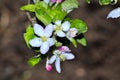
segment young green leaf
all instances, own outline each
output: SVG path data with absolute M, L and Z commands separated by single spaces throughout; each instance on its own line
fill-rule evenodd
M 77 19 L 73 19 L 75 20 L 71 20 L 71 27 L 73 27 L 74 29 L 74 27 L 78 29 L 78 34 L 83 33 L 85 33 L 87 30 L 87 26 L 85 22 L 81 20 Z
M 89 5 L 91 2 L 91 0 L 86 0 L 86 1 Z
M 52 19 L 52 22 L 54 22 L 58 20 L 61 20 L 62 21 L 65 17 L 67 14 L 67 12 L 62 10 L 61 4 L 57 5 L 59 6 L 54 7 L 54 6 L 51 8 L 47 10 L 47 12 Z
M 48 8 L 48 4 L 43 1 L 40 1 L 36 3 L 35 6 L 37 9 L 43 9 L 44 10 Z
M 62 9 L 68 12 L 68 13 L 74 9 L 74 8 L 78 8 L 79 4 L 77 0 L 65 0 L 62 4 Z
M 33 67 L 40 62 L 41 58 L 41 56 L 39 55 L 37 56 L 35 56 L 31 58 L 28 60 L 28 64 Z
M 24 39 L 28 47 L 30 48 L 29 41 L 35 37 L 33 27 L 30 25 L 29 25 L 26 30 L 26 33 L 24 33 Z
M 77 47 L 77 43 L 75 39 L 73 38 L 68 39 L 71 41 L 75 48 Z
M 112 4 L 112 5 L 116 4 L 118 0 L 99 0 L 99 4 L 102 5 L 107 5 Z
M 84 46 L 88 45 L 87 44 L 87 42 L 85 38 L 84 37 L 80 39 L 77 39 L 77 42 Z
M 22 10 L 26 11 L 35 12 L 35 5 L 33 4 L 27 4 L 29 5 L 25 5 L 20 8 Z
M 52 21 L 51 17 L 49 16 L 47 12 L 46 12 L 42 9 L 36 9 L 35 12 L 36 16 L 40 21 L 44 23 L 44 25 L 47 25 L 51 23 Z

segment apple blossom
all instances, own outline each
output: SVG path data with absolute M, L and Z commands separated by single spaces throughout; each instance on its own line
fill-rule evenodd
M 44 30 L 42 26 L 38 24 L 34 24 L 34 30 L 35 34 L 39 37 L 35 37 L 34 39 L 30 40 L 30 42 L 29 42 L 32 47 L 40 47 L 40 51 L 42 54 L 46 54 L 49 50 L 49 47 L 53 46 L 55 42 L 54 43 L 54 38 L 50 38 L 52 34 L 53 30 L 53 25 L 51 24 L 47 25 Z
M 67 46 L 63 46 L 57 50 L 56 50 L 52 53 L 54 54 L 49 60 L 49 64 L 53 64 L 51 63 L 55 62 L 56 71 L 59 73 L 61 73 L 60 61 L 71 60 L 75 58 L 75 56 L 71 53 L 70 52 L 69 48 Z
M 66 33 L 70 28 L 70 22 L 66 21 L 65 22 L 61 24 L 61 21 L 59 20 L 58 19 L 55 23 L 54 27 L 55 33 L 57 36 L 61 37 L 65 37 L 66 35 L 65 31 Z

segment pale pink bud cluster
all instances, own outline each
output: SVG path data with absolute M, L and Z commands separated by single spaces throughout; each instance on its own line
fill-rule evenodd
M 71 50 L 66 46 L 61 46 L 58 50 L 62 52 L 70 52 Z
M 76 28 L 72 28 L 68 31 L 67 35 L 71 38 L 76 37 L 74 36 L 78 36 L 76 35 L 78 32 L 78 30 Z
M 60 3 L 64 0 L 49 0 L 54 3 L 56 2 Z

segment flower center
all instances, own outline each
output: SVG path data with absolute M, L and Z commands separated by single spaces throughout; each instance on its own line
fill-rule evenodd
M 61 31 L 62 29 L 63 28 L 59 25 L 56 25 L 55 31 L 56 30 L 57 31 Z
M 63 54 L 59 54 L 61 55 L 59 56 L 61 60 L 61 61 L 65 61 L 66 59 L 64 55 Z
M 48 38 L 46 36 L 42 36 L 41 39 L 43 42 L 47 41 Z

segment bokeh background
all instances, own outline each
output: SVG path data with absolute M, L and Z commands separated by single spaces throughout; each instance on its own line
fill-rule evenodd
M 27 4 L 27 0 L 0 0 L 0 80 L 120 80 L 120 18 L 116 19 L 106 19 L 107 14 L 108 14 L 111 10 L 120 6 L 120 0 L 117 5 L 113 6 L 114 5 L 104 6 L 100 6 L 98 2 L 98 0 L 92 0 L 92 2 L 89 6 L 85 1 L 86 0 L 78 0 L 80 4 L 80 7 L 69 14 L 68 16 L 74 19 L 75 18 L 79 18 L 83 20 L 87 23 L 88 27 L 88 32 L 85 33 L 85 37 L 87 38 L 88 44 L 85 48 L 84 46 L 78 45 L 78 48 L 74 48 L 73 45 L 68 46 L 72 49 L 72 52 L 76 54 L 76 59 L 71 61 L 66 61 L 62 63 L 62 73 L 58 74 L 54 68 L 51 72 L 47 72 L 45 69 L 45 60 L 41 61 L 39 64 L 32 68 L 27 64 L 27 60 L 33 56 L 37 54 L 36 53 L 30 49 L 28 49 L 23 38 L 23 32 L 24 34 L 26 28 L 30 23 L 25 13 L 25 12 L 19 10 L 20 6 Z

